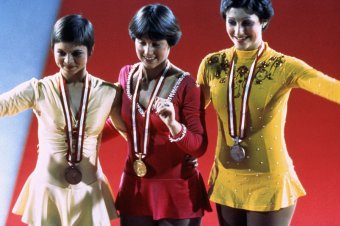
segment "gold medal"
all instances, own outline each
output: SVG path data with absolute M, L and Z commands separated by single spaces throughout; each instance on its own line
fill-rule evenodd
M 145 113 L 145 119 L 144 138 L 142 142 L 142 149 L 140 152 L 139 150 L 137 136 L 138 138 L 137 129 L 137 125 L 136 112 L 138 105 L 137 105 L 140 88 L 140 84 L 142 79 L 143 73 L 143 67 L 141 63 L 139 65 L 139 74 L 137 80 L 136 86 L 132 98 L 132 112 L 131 112 L 133 135 L 133 142 L 134 154 L 139 157 L 133 162 L 133 168 L 135 172 L 138 177 L 144 177 L 147 173 L 147 168 L 145 164 L 142 160 L 147 154 L 149 140 L 150 116 L 153 103 L 161 88 L 163 84 L 166 75 L 171 65 L 167 60 L 167 64 L 162 73 L 155 86 L 149 101 L 149 103 Z M 128 81 L 133 80 L 132 76 L 132 72 L 136 70 L 132 69 Z M 130 87 L 129 83 L 126 87 Z M 143 116 L 144 118 L 144 111 Z M 127 92 L 130 93 L 130 91 Z
M 138 177 L 144 177 L 146 175 L 147 171 L 147 169 L 145 163 L 142 161 L 141 154 L 139 154 L 139 159 L 135 160 L 133 164 L 133 168 L 135 172 Z

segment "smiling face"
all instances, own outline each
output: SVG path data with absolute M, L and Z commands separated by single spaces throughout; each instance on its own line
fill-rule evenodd
M 262 25 L 259 18 L 256 14 L 250 14 L 246 12 L 243 8 L 230 8 L 226 13 L 226 29 L 229 36 L 231 40 L 235 45 L 236 49 L 243 50 L 253 50 L 259 47 L 262 42 Z
M 159 67 L 163 68 L 169 55 L 170 51 L 170 47 L 168 44 L 167 40 L 164 39 L 156 41 L 148 39 L 149 38 L 139 38 L 141 39 L 136 38 L 135 41 L 135 45 L 136 53 L 138 58 L 142 63 L 145 69 L 154 69 Z
M 86 45 L 76 45 L 72 43 L 58 42 L 60 43 L 55 43 L 54 48 L 54 57 L 56 64 L 60 69 L 60 71 L 65 79 L 68 81 L 81 81 L 86 72 L 86 66 L 88 59 L 88 51 Z

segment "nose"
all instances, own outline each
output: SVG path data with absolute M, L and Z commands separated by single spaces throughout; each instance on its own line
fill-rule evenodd
M 144 48 L 144 55 L 149 56 L 153 54 L 154 50 L 152 45 L 150 44 L 146 44 Z
M 73 56 L 71 54 L 67 54 L 64 59 L 64 62 L 67 64 L 73 63 L 74 61 Z
M 238 24 L 236 24 L 235 29 L 235 35 L 236 37 L 243 34 L 243 29 L 242 25 Z

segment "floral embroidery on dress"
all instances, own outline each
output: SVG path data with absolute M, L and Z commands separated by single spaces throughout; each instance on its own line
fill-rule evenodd
M 214 76 L 219 79 L 221 76 L 222 71 L 226 71 L 225 72 L 229 71 L 231 65 L 229 61 L 226 58 L 226 54 L 224 53 L 220 54 L 216 54 L 212 56 L 208 59 L 208 64 L 214 66 L 214 67 L 216 70 Z
M 273 56 L 267 60 L 262 62 L 258 64 L 256 68 L 254 77 L 253 82 L 254 85 L 258 85 L 262 84 L 264 80 L 273 80 L 271 71 L 277 68 L 282 66 L 285 61 L 284 54 L 279 56 Z M 230 61 L 226 57 L 226 52 L 220 52 L 209 57 L 207 61 L 209 67 L 210 67 L 215 71 L 213 75 L 214 75 L 214 79 L 218 79 L 220 83 L 226 83 L 229 72 L 231 65 Z M 234 92 L 235 98 L 241 97 L 241 92 L 248 77 L 249 72 L 249 68 L 244 65 L 242 65 L 236 69 L 234 80 Z M 224 70 L 225 76 L 220 76 Z
M 274 56 L 270 58 L 269 59 L 268 61 L 264 61 L 260 63 L 257 67 L 254 80 L 254 84 L 258 84 L 256 85 L 262 84 L 262 83 L 265 79 L 272 80 L 273 80 L 272 73 L 269 72 L 272 71 L 273 68 L 277 68 L 281 66 L 282 66 L 285 61 L 283 54 L 282 56 L 276 57 Z
M 132 81 L 132 76 L 133 72 L 135 72 L 138 67 L 139 67 L 140 63 L 135 63 L 137 64 L 134 64 L 129 72 L 127 80 L 126 93 L 129 99 L 132 101 L 132 95 L 131 91 Z M 189 75 L 189 73 L 188 72 L 184 72 L 178 79 L 170 92 L 167 98 L 167 100 L 172 101 L 172 100 L 176 93 L 178 89 L 178 88 L 185 77 Z M 143 109 L 138 102 L 137 104 L 136 102 L 138 112 L 144 117 L 145 117 L 145 113 Z

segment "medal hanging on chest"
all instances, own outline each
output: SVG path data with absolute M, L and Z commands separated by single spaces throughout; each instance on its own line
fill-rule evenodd
M 132 121 L 133 137 L 134 153 L 137 158 L 133 164 L 133 168 L 135 172 L 138 177 L 144 177 L 147 172 L 147 168 L 145 164 L 142 159 L 146 157 L 149 140 L 150 113 L 153 103 L 163 84 L 165 76 L 169 69 L 171 64 L 168 60 L 165 70 L 164 69 L 162 74 L 156 83 L 155 87 L 152 93 L 146 110 L 145 119 L 144 138 L 143 142 L 142 151 L 139 151 L 138 145 L 137 132 L 137 124 L 136 119 L 137 105 L 140 88 L 140 84 L 142 79 L 143 72 L 142 71 L 142 64 L 139 65 L 138 76 L 136 85 L 132 99 Z
M 237 162 L 241 162 L 245 158 L 246 154 L 245 148 L 241 146 L 241 142 L 245 137 L 245 130 L 247 123 L 247 117 L 246 117 L 248 110 L 248 101 L 250 93 L 250 90 L 256 67 L 257 62 L 265 50 L 265 46 L 263 42 L 262 42 L 257 52 L 255 59 L 251 65 L 248 77 L 243 91 L 241 107 L 240 120 L 239 130 L 237 132 L 237 123 L 235 111 L 234 94 L 234 81 L 235 59 L 235 49 L 233 55 L 231 62 L 231 65 L 228 78 L 228 110 L 229 116 L 228 120 L 229 124 L 229 135 L 233 138 L 234 142 L 233 146 L 230 149 L 230 156 L 233 160 Z
M 147 171 L 146 165 L 145 164 L 142 160 L 142 155 L 140 152 L 139 155 L 138 159 L 134 161 L 133 166 L 133 168 L 135 172 L 138 177 L 144 177 L 146 175 Z
M 61 95 L 61 99 L 66 125 L 66 132 L 68 148 L 67 152 L 66 159 L 70 165 L 64 172 L 64 176 L 66 181 L 70 184 L 74 185 L 79 183 L 82 179 L 82 172 L 78 169 L 77 164 L 79 164 L 82 159 L 83 146 L 84 140 L 84 134 L 86 122 L 86 118 L 87 108 L 89 98 L 90 90 L 90 79 L 88 73 L 85 77 L 85 84 L 82 92 L 82 96 L 79 110 L 76 118 L 79 123 L 77 123 L 74 126 L 72 120 L 72 115 L 70 106 L 69 101 L 70 95 L 65 87 L 66 81 L 60 73 L 59 86 Z

